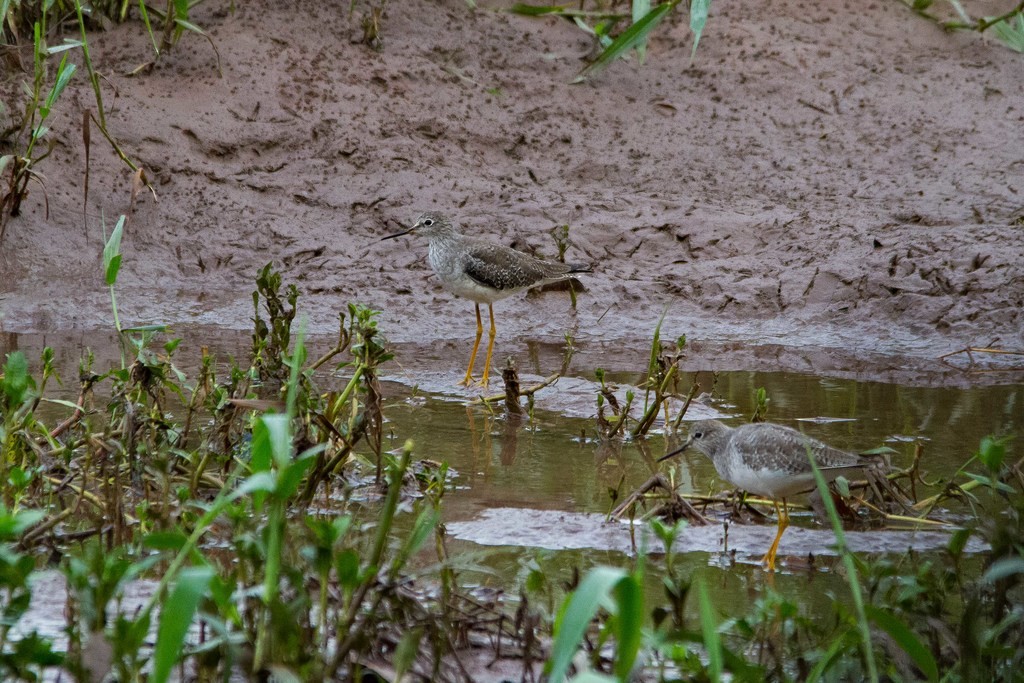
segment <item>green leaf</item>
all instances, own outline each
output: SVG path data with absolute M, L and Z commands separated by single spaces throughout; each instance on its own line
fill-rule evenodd
M 46 49 L 47 54 L 52 55 L 69 50 L 82 47 L 82 41 L 65 38 L 63 43 L 61 45 L 49 46 Z
M 335 567 L 339 583 L 345 590 L 350 591 L 355 589 L 359 583 L 360 555 L 354 548 L 347 548 L 338 554 L 335 561 Z
M 986 436 L 981 439 L 979 447 L 978 457 L 989 470 L 994 472 L 999 470 L 1005 457 L 1005 441 L 997 439 L 991 436 Z
M 626 570 L 618 568 L 600 566 L 591 570 L 572 594 L 567 597 L 567 605 L 556 621 L 555 634 L 551 657 L 545 665 L 549 681 L 561 681 L 579 647 L 590 621 L 605 601 L 616 584 L 627 576 Z
M 143 546 L 157 550 L 162 550 L 179 551 L 186 545 L 188 538 L 185 534 L 179 531 L 166 531 L 162 532 L 154 532 L 149 534 L 143 538 Z
M 572 83 L 579 83 L 598 73 L 642 41 L 646 41 L 652 31 L 675 5 L 679 0 L 673 0 L 656 7 L 639 21 L 635 23 L 620 35 L 599 55 L 595 61 L 580 71 Z
M 416 553 L 436 526 L 440 519 L 439 513 L 431 506 L 422 510 L 416 520 L 412 531 L 408 536 L 401 550 L 396 556 L 392 569 L 393 573 L 399 571 L 409 557 Z
M 287 416 L 283 414 L 265 414 L 258 419 L 253 429 L 251 449 L 251 466 L 254 472 L 268 471 L 273 464 L 280 468 L 286 467 L 291 461 L 291 445 L 290 422 Z
M 183 19 L 175 19 L 175 24 L 180 27 L 198 34 L 203 36 L 207 36 L 207 33 L 200 27 Z
M 881 446 L 876 448 L 860 451 L 859 452 L 860 455 L 871 455 L 896 454 L 899 452 L 894 449 L 890 447 L 886 446 Z
M 179 658 L 183 642 L 201 600 L 205 595 L 215 571 L 209 567 L 193 567 L 184 569 L 180 573 L 177 582 L 162 606 L 156 643 L 153 652 L 153 672 L 150 680 L 160 683 L 166 682 Z
M 76 410 L 80 407 L 76 403 L 62 399 L 58 399 L 42 398 L 41 401 L 44 402 L 65 407 Z
M 261 494 L 269 493 L 273 491 L 276 483 L 274 476 L 269 472 L 259 472 L 245 479 L 242 483 L 230 496 L 228 500 L 234 500 L 245 495 L 254 493 Z
M 693 63 L 698 45 L 708 17 L 711 0 L 691 0 L 690 7 L 690 29 L 694 36 L 694 42 L 691 51 L 690 63 Z
M 121 215 L 114 228 L 104 247 L 103 254 L 103 261 L 106 285 L 113 286 L 116 281 L 121 262 L 120 248 L 126 217 Z
M 4 368 L 3 376 L 0 382 L 8 399 L 7 405 L 12 411 L 22 404 L 27 394 L 31 379 L 28 372 L 28 363 L 23 351 L 14 351 L 8 355 Z
M 13 539 L 19 535 L 24 531 L 42 520 L 45 516 L 45 512 L 41 510 L 31 509 L 22 509 L 12 516 L 4 515 L 0 515 L 5 527 L 2 536 Z M 2 513 L 2 508 L 0 508 L 0 513 Z
M 423 634 L 423 628 L 419 627 L 406 632 L 399 641 L 395 649 L 393 659 L 393 664 L 395 671 L 394 681 L 398 681 L 403 680 L 404 675 L 408 671 L 415 660 L 418 653 L 419 644 Z
M 67 57 L 66 53 L 62 59 L 57 71 L 57 75 L 54 83 L 47 97 L 45 106 L 47 110 L 51 109 L 54 103 L 66 87 L 73 76 L 77 69 L 76 65 L 66 63 Z
M 833 638 L 829 646 L 809 674 L 806 683 L 817 683 L 837 659 L 846 651 L 849 646 L 850 640 L 850 631 L 846 631 Z
M 869 618 L 889 635 L 913 660 L 929 681 L 938 681 L 938 666 L 930 650 L 926 648 L 914 632 L 895 616 L 872 605 L 865 605 L 865 611 Z
M 991 583 L 1019 573 L 1024 573 L 1024 558 L 1017 556 L 1012 557 L 1004 557 L 994 562 L 988 569 L 982 577 L 982 581 L 986 583 Z
M 645 617 L 644 612 L 643 590 L 639 579 L 631 573 L 620 580 L 615 586 L 613 591 L 618 605 L 616 636 L 618 644 L 614 667 L 614 672 L 620 682 L 629 680 L 642 643 L 642 629 Z
M 1002 20 L 992 25 L 991 28 L 999 40 L 1012 50 L 1019 52 L 1024 52 L 1024 11 L 1011 18 Z M 1012 22 L 1016 19 L 1015 23 Z
M 970 479 L 986 487 L 1011 495 L 1016 493 L 1015 489 L 1004 482 L 994 478 L 968 472 L 964 474 Z
M 327 444 L 323 443 L 313 447 L 304 452 L 293 461 L 284 466 L 279 474 L 275 495 L 281 498 L 290 498 L 296 491 L 306 471 L 315 461 L 316 455 L 326 449 Z
M 711 599 L 704 581 L 699 578 L 693 582 L 698 599 L 701 629 L 705 647 L 708 657 L 708 676 L 712 683 L 720 682 L 723 669 L 723 658 L 722 645 L 718 629 L 718 622 Z
M 947 548 L 950 553 L 955 556 L 961 555 L 965 547 L 967 542 L 972 534 L 972 530 L 968 528 L 962 528 L 955 531 L 950 535 L 950 539 Z
M 840 495 L 844 498 L 848 498 L 851 496 L 849 482 L 845 476 L 840 475 L 833 482 Z
M 290 421 L 287 415 L 281 414 L 268 414 L 262 416 L 259 421 L 264 423 L 268 431 L 273 460 L 280 469 L 288 466 L 292 459 L 292 444 L 290 426 Z

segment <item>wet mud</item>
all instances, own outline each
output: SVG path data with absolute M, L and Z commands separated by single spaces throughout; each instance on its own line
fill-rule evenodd
M 149 41 L 137 21 L 90 35 L 92 55 L 108 93 L 110 131 L 151 179 L 156 198 L 144 191 L 131 211 L 131 173 L 93 132 L 87 201 L 81 119 L 94 102 L 84 77 L 74 80 L 56 107 L 50 134 L 58 143 L 40 167 L 47 191 L 36 187 L 6 234 L 0 258 L 0 331 L 25 333 L 110 328 L 109 298 L 100 273 L 103 227 L 130 212 L 118 289 L 123 322 L 248 329 L 254 274 L 270 260 L 300 287 L 311 333 L 331 334 L 347 301 L 383 309 L 382 326 L 393 341 L 436 357 L 457 374 L 475 327 L 470 304 L 447 295 L 428 269 L 422 240 L 378 241 L 425 209 L 447 212 L 469 232 L 549 258 L 557 253 L 552 228 L 569 224 L 569 258 L 596 264 L 574 311 L 561 291 L 498 303 L 498 359 L 531 341 L 557 343 L 569 331 L 580 348 L 642 356 L 656 321 L 665 313 L 665 331 L 731 354 L 740 368 L 752 361 L 787 370 L 887 374 L 886 366 L 925 376 L 939 355 L 972 345 L 1024 346 L 1024 242 L 1021 238 L 1024 98 L 1019 91 L 1020 56 L 989 39 L 968 33 L 947 34 L 898 3 L 716 2 L 692 66 L 686 13 L 672 14 L 653 36 L 646 65 L 621 61 L 587 84 L 568 85 L 594 49 L 590 38 L 568 21 L 469 9 L 462 0 L 412 0 L 386 7 L 380 52 L 359 43 L 361 7 L 350 17 L 348 2 L 211 3 L 196 6 L 194 21 L 210 32 L 220 57 L 201 38 L 187 34 L 150 74 L 128 75 L 152 56 Z M 12 103 L 27 74 L 14 67 L 0 76 L 0 97 Z M 999 3 L 964 3 L 972 14 L 995 14 Z

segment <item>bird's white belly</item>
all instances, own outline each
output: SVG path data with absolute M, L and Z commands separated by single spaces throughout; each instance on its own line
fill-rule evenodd
M 809 473 L 797 475 L 766 469 L 753 469 L 742 467 L 730 472 L 727 478 L 736 486 L 742 490 L 762 496 L 777 498 L 787 497 L 814 488 L 814 482 L 813 473 Z
M 517 290 L 498 290 L 482 286 L 467 276 L 451 280 L 442 278 L 442 284 L 444 288 L 456 295 L 478 303 L 492 303 L 512 295 Z

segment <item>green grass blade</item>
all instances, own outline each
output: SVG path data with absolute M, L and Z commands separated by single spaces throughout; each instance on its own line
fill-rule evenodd
M 590 571 L 577 588 L 568 598 L 568 604 L 556 624 L 556 633 L 551 656 L 545 667 L 550 681 L 562 681 L 569 666 L 578 649 L 591 620 L 608 597 L 611 591 L 627 574 L 624 569 L 599 566 Z
M 693 63 L 698 45 L 708 17 L 711 0 L 691 0 L 690 9 L 690 29 L 694 36 L 694 40 L 691 52 L 690 62 Z
M 650 12 L 651 8 L 651 4 L 650 0 L 633 0 L 631 10 L 632 20 L 633 24 L 640 20 Z M 647 39 L 645 38 L 639 42 L 635 48 L 639 64 L 643 65 L 646 57 Z
M 705 647 L 709 659 L 707 673 L 711 682 L 716 683 L 721 680 L 723 669 L 723 656 L 721 639 L 718 630 L 718 622 L 708 590 L 703 580 L 699 579 L 694 582 L 693 586 L 698 598 L 701 627 Z
M 140 17 L 142 18 L 144 25 L 151 40 L 155 55 L 159 58 L 160 51 L 155 34 L 154 34 L 145 4 L 145 0 L 139 0 L 139 5 Z
M 825 479 L 818 466 L 813 453 L 808 445 L 807 454 L 815 478 L 817 489 L 823 501 L 835 535 L 837 549 L 846 570 L 847 578 L 858 619 L 858 626 L 861 638 L 861 645 L 867 671 L 867 679 L 873 683 L 877 683 L 878 677 L 870 630 L 856 565 L 848 548 L 839 515 Z
M 877 608 L 872 605 L 865 605 L 866 612 L 870 619 L 889 634 L 893 639 L 913 660 L 929 681 L 938 681 L 938 666 L 934 657 L 910 628 L 890 613 Z
M 153 673 L 150 680 L 156 683 L 166 683 L 179 657 L 184 639 L 191 624 L 200 601 L 204 597 L 214 573 L 211 567 L 194 567 L 182 570 L 177 583 L 168 596 L 161 611 L 157 638 L 153 653 Z
M 566 8 L 562 6 L 536 6 L 523 3 L 516 3 L 507 10 L 508 12 L 525 16 L 541 16 L 549 14 L 561 14 Z
M 616 38 L 598 57 L 595 61 L 580 71 L 572 83 L 579 83 L 600 72 L 614 61 L 628 52 L 642 41 L 646 41 L 651 32 L 675 6 L 679 0 L 672 1 L 659 5 L 653 9 L 645 16 Z

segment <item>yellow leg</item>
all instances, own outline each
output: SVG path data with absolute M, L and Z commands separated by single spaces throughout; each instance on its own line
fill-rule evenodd
M 489 380 L 489 374 L 496 332 L 496 328 L 495 323 L 492 304 L 488 304 L 490 320 L 489 341 L 484 368 L 481 380 L 481 386 L 487 387 Z
M 769 571 L 774 571 L 775 567 L 775 558 L 781 538 L 789 523 L 788 508 L 785 499 L 782 499 L 782 506 L 781 511 L 777 500 L 773 501 L 777 515 L 778 521 L 778 529 L 777 534 L 762 562 L 766 564 Z
M 483 330 L 480 308 L 479 304 L 475 304 L 477 325 L 476 336 L 465 377 L 461 384 L 466 386 L 470 386 L 473 380 L 472 373 Z M 485 375 L 486 377 L 486 368 Z M 493 327 L 493 319 L 492 324 Z

